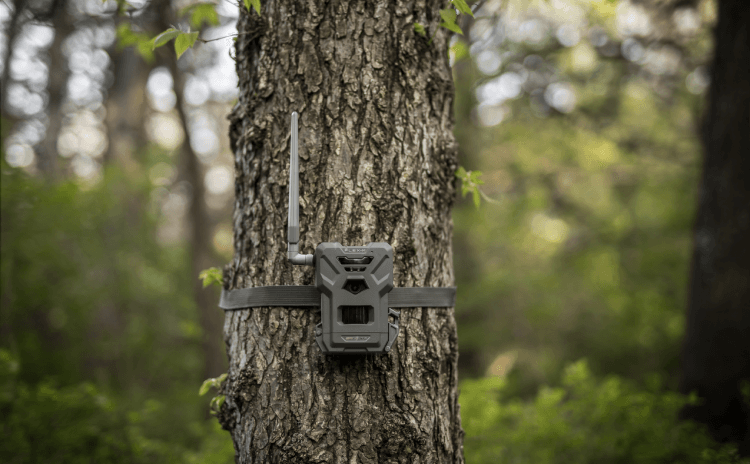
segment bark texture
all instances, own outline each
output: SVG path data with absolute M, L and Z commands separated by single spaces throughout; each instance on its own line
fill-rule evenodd
M 683 416 L 706 423 L 717 439 L 739 443 L 741 455 L 750 456 L 750 403 L 741 393 L 743 383 L 750 387 L 750 200 L 750 52 L 750 9 L 744 0 L 720 0 L 718 4 L 718 22 L 715 32 L 715 50 L 708 107 L 703 136 L 705 159 L 696 225 L 691 287 L 682 360 L 683 375 L 681 385 L 682 392 L 696 391 L 704 404 L 684 409 Z
M 301 253 L 312 253 L 318 243 L 330 240 L 353 246 L 383 240 L 394 247 L 394 286 L 449 286 L 454 283 L 451 246 L 456 152 L 453 134 L 453 85 L 447 57 L 447 30 L 438 31 L 432 43 L 412 30 L 414 21 L 428 26 L 428 35 L 438 26 L 440 1 L 304 1 L 281 0 L 263 3 L 261 15 L 243 10 L 238 24 L 237 61 L 241 97 L 231 115 L 230 135 L 235 158 L 234 260 L 225 269 L 225 288 L 230 289 L 267 285 L 313 285 L 314 269 L 287 264 L 286 251 L 290 113 L 299 111 Z M 219 416 L 223 426 L 232 433 L 239 463 L 463 463 L 462 436 L 457 395 L 457 337 L 453 309 L 406 308 L 401 311 L 401 332 L 390 354 L 367 357 L 322 356 L 314 338 L 314 327 L 320 320 L 319 310 L 276 307 L 228 312 L 223 326 L 229 361 L 228 379 L 223 388 L 226 399 Z

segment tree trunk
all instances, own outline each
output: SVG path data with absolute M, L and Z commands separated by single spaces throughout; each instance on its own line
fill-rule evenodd
M 706 115 L 703 138 L 705 150 L 703 177 L 696 223 L 691 292 L 687 314 L 687 326 L 682 359 L 683 374 L 681 388 L 684 393 L 695 391 L 704 403 L 683 410 L 683 417 L 694 419 L 707 424 L 717 440 L 738 442 L 742 455 L 750 456 L 750 402 L 744 401 L 741 391 L 744 382 L 750 382 L 750 182 L 750 51 L 750 10 L 744 0 L 723 0 L 718 2 L 718 22 L 715 32 L 715 53 L 711 77 L 708 111 Z
M 11 14 L 11 18 L 5 30 L 6 36 L 6 48 L 4 52 L 2 78 L 0 78 L 0 106 L 2 104 L 3 116 L 5 112 L 5 105 L 7 101 L 7 92 L 10 79 L 10 65 L 15 47 L 15 42 L 21 29 L 22 21 L 21 23 L 22 15 L 26 7 L 27 0 L 13 0 L 13 10 Z
M 167 66 L 173 78 L 173 87 L 176 97 L 176 108 L 185 137 L 180 148 L 179 170 L 181 178 L 187 181 L 192 187 L 191 201 L 186 220 L 189 231 L 188 247 L 190 258 L 190 274 L 193 284 L 192 289 L 198 312 L 198 319 L 202 330 L 201 339 L 201 348 L 203 359 L 202 379 L 217 377 L 226 370 L 226 359 L 221 342 L 222 326 L 222 315 L 216 305 L 218 294 L 214 287 L 204 288 L 202 282 L 198 277 L 201 271 L 215 265 L 218 258 L 213 250 L 211 233 L 213 225 L 205 201 L 204 173 L 198 158 L 191 145 L 188 115 L 184 100 L 185 76 L 178 66 L 178 60 L 172 47 L 163 47 L 157 51 L 157 55 Z M 157 30 L 164 31 L 177 22 L 171 1 L 163 0 L 158 8 L 160 12 Z
M 110 53 L 112 60 L 112 67 L 115 78 L 113 83 L 109 90 L 106 105 L 107 110 L 106 123 L 108 131 L 109 143 L 103 157 L 104 166 L 115 163 L 129 171 L 137 170 L 139 151 L 145 147 L 148 141 L 144 126 L 144 122 L 148 107 L 146 99 L 146 86 L 150 71 L 150 66 L 137 53 L 135 49 L 131 47 L 118 51 L 114 50 L 117 45 L 113 45 L 113 49 Z
M 204 288 L 202 282 L 198 277 L 201 271 L 215 265 L 218 259 L 212 247 L 212 224 L 205 200 L 205 191 L 203 170 L 198 158 L 190 145 L 188 121 L 184 106 L 183 92 L 185 87 L 185 77 L 176 65 L 176 56 L 172 50 L 168 50 L 172 61 L 169 67 L 174 79 L 174 89 L 177 96 L 177 107 L 185 137 L 180 150 L 180 176 L 189 182 L 192 188 L 191 202 L 187 217 L 189 232 L 190 268 L 194 297 L 197 306 L 199 323 L 202 330 L 201 341 L 201 349 L 203 356 L 203 379 L 216 377 L 226 370 L 226 359 L 221 342 L 222 326 L 222 314 L 215 304 L 219 295 L 214 287 Z
M 46 112 L 49 118 L 49 123 L 46 130 L 44 139 L 38 151 L 38 166 L 40 171 L 49 178 L 54 178 L 58 176 L 57 168 L 58 158 L 57 141 L 61 132 L 64 115 L 62 108 L 67 93 L 66 89 L 70 73 L 68 63 L 63 51 L 63 43 L 75 29 L 74 18 L 67 12 L 67 0 L 58 0 L 53 3 L 52 17 L 55 34 L 54 39 L 48 51 L 49 61 L 48 95 L 49 99 Z
M 230 134 L 236 169 L 233 262 L 224 269 L 226 289 L 268 285 L 313 285 L 314 269 L 289 265 L 286 259 L 287 186 L 291 111 L 300 112 L 300 253 L 312 253 L 319 242 L 334 241 L 354 246 L 382 240 L 394 247 L 394 286 L 440 287 L 454 284 L 451 247 L 456 151 L 453 135 L 453 85 L 447 57 L 448 31 L 440 29 L 431 44 L 427 41 L 437 26 L 441 2 L 358 1 L 318 3 L 283 0 L 263 3 L 261 15 L 243 10 L 238 24 L 237 67 L 240 84 L 240 98 L 232 113 Z M 457 337 L 453 309 L 406 308 L 401 311 L 401 332 L 389 354 L 364 357 L 323 356 L 312 332 L 320 319 L 319 309 L 276 307 L 228 312 L 223 329 L 230 363 L 220 421 L 233 437 L 239 463 L 463 463 L 462 432 L 457 399 Z M 413 32 L 414 21 L 428 26 L 428 39 Z

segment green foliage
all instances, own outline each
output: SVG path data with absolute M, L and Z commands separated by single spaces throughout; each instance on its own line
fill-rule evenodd
M 261 4 L 260 0 L 243 0 L 245 6 L 248 12 L 250 12 L 252 7 L 260 17 L 260 15 Z
M 458 34 L 463 35 L 463 32 L 456 22 L 459 13 L 468 15 L 473 17 L 473 13 L 465 0 L 451 0 L 448 4 L 447 8 L 439 10 L 439 14 L 441 18 L 440 26 Z M 415 32 L 425 37 L 426 35 L 426 27 L 420 23 L 415 22 L 413 26 Z M 435 31 L 430 39 L 428 43 L 431 43 L 437 30 L 436 28 Z
M 216 378 L 209 378 L 204 381 L 199 390 L 199 395 L 202 396 L 206 394 L 211 388 L 221 389 L 223 383 L 227 377 L 227 372 Z M 218 413 L 226 398 L 225 395 L 217 395 L 212 398 L 209 407 L 213 415 Z
M 53 462 L 62 464 L 90 462 L 107 463 L 131 463 L 232 462 L 233 448 L 225 433 L 219 430 L 216 425 L 192 421 L 190 432 L 176 427 L 171 430 L 177 434 L 188 434 L 200 439 L 201 447 L 193 448 L 182 445 L 173 436 L 155 437 L 154 429 L 171 421 L 166 417 L 164 404 L 152 399 L 126 410 L 114 395 L 106 394 L 88 381 L 63 387 L 48 379 L 32 386 L 18 379 L 19 363 L 8 350 L 0 349 L 0 389 L 3 393 L 0 403 L 0 428 L 3 438 L 0 442 L 0 461 L 7 463 L 20 463 Z
M 49 382 L 44 382 L 32 387 L 4 378 L 0 388 L 11 394 L 10 401 L 5 398 L 0 403 L 0 428 L 3 438 L 0 442 L 0 461 L 9 463 L 52 462 L 60 463 L 97 462 L 116 463 L 135 462 L 139 453 L 128 435 L 127 424 L 122 414 L 115 411 L 113 401 L 90 383 L 61 388 Z M 7 360 L 7 351 L 1 351 L 3 360 Z
M 190 24 L 192 28 L 199 29 L 206 23 L 211 26 L 215 26 L 219 25 L 219 17 L 216 11 L 216 5 L 212 3 L 197 3 L 184 8 L 180 11 L 179 16 L 190 15 Z
M 593 376 L 585 361 L 579 361 L 565 368 L 561 388 L 543 387 L 532 401 L 526 402 L 516 399 L 502 399 L 508 384 L 504 378 L 492 377 L 462 381 L 460 396 L 462 424 L 466 434 L 464 447 L 467 464 L 530 462 L 539 464 L 637 463 L 641 464 L 672 463 L 750 463 L 750 459 L 739 460 L 732 446 L 721 447 L 709 437 L 706 430 L 692 422 L 677 422 L 677 414 L 681 407 L 692 400 L 675 393 L 661 391 L 659 379 L 653 378 L 648 389 L 639 389 L 632 383 L 615 376 L 599 379 Z
M 479 177 L 483 174 L 479 171 L 466 171 L 463 167 L 459 167 L 454 175 L 461 180 L 461 191 L 462 197 L 465 197 L 467 193 L 471 192 L 473 201 L 476 208 L 479 208 L 480 202 L 480 193 L 479 186 L 485 183 Z
M 473 17 L 473 13 L 471 9 L 468 5 L 465 0 L 451 0 L 451 4 L 457 8 L 461 14 L 465 14 L 470 16 Z
M 203 287 L 205 288 L 212 284 L 222 286 L 223 279 L 222 270 L 215 267 L 211 267 L 211 268 L 204 270 L 199 274 L 199 278 L 203 281 Z
M 440 26 L 445 28 L 455 33 L 463 35 L 463 32 L 460 28 L 456 23 L 457 14 L 455 9 L 451 8 L 441 9 L 439 12 L 442 19 Z
M 216 378 L 210 378 L 205 380 L 201 386 L 199 390 L 199 395 L 202 396 L 206 394 L 211 388 L 215 388 L 219 389 L 223 383 L 226 379 L 228 373 L 225 373 L 220 376 Z
M 118 49 L 121 50 L 127 47 L 134 46 L 136 51 L 149 63 L 153 62 L 153 47 L 147 34 L 142 32 L 136 32 L 132 30 L 131 24 L 127 22 L 123 22 L 118 27 L 116 32 Z
M 159 193 L 144 174 L 154 165 L 171 160 L 168 154 L 151 147 L 137 156 L 143 164 L 128 176 L 116 169 L 108 169 L 99 184 L 83 185 L 71 180 L 51 185 L 8 166 L 3 157 L 0 184 L 0 289 L 4 332 L 0 346 L 0 462 L 25 463 L 46 462 L 233 463 L 232 439 L 204 414 L 208 401 L 194 394 L 202 362 L 197 309 L 191 293 L 188 256 L 183 246 L 163 245 L 156 240 L 157 213 L 148 206 Z
M 178 60 L 188 49 L 193 47 L 198 37 L 198 32 L 193 32 L 191 33 L 184 33 L 176 37 L 175 42 L 175 50 Z
M 594 372 L 615 374 L 639 382 L 651 373 L 660 372 L 669 388 L 676 388 L 679 365 L 679 352 L 684 326 L 695 202 L 700 166 L 700 144 L 695 130 L 705 96 L 690 94 L 684 86 L 687 71 L 676 74 L 668 84 L 655 88 L 624 58 L 599 55 L 584 38 L 573 47 L 562 47 L 550 33 L 549 42 L 531 44 L 506 38 L 501 47 L 490 47 L 502 56 L 500 68 L 485 76 L 473 62 L 478 54 L 470 55 L 461 63 L 453 62 L 456 79 L 456 138 L 461 152 L 460 165 L 475 167 L 483 173 L 479 196 L 499 199 L 478 210 L 468 201 L 460 201 L 452 213 L 455 226 L 454 255 L 458 292 L 456 310 L 462 357 L 461 375 L 482 375 L 496 357 L 511 350 L 519 352 L 518 360 L 508 374 L 505 394 L 533 398 L 541 385 L 558 382 L 565 364 L 585 356 Z M 569 114 L 551 108 L 543 88 L 530 95 L 522 89 L 517 98 L 478 106 L 477 84 L 497 80 L 506 73 L 523 74 L 527 84 L 548 74 L 568 86 L 577 103 Z M 593 27 L 613 27 L 614 9 L 609 3 L 597 3 L 588 12 Z M 490 124 L 478 117 L 488 107 L 503 115 Z M 592 63 L 580 67 L 580 51 L 591 52 Z
M 426 32 L 425 27 L 421 24 L 417 22 L 415 22 L 413 26 L 414 26 L 415 33 L 416 32 L 424 37 L 425 35 L 426 37 Z
M 198 32 L 185 32 L 171 28 L 155 36 L 151 41 L 152 50 L 164 45 L 174 39 L 175 41 L 175 51 L 178 59 L 190 48 L 192 48 L 198 38 Z
M 452 0 L 449 4 L 449 8 L 443 9 L 439 11 L 442 20 L 440 26 L 458 34 L 463 35 L 463 31 L 461 29 L 456 23 L 458 13 L 465 14 L 473 17 L 474 16 L 470 8 L 464 0 Z M 457 14 L 456 8 L 458 12 Z
M 152 41 L 152 49 L 155 49 L 166 44 L 173 39 L 185 33 L 181 31 L 173 28 L 171 28 L 154 37 Z

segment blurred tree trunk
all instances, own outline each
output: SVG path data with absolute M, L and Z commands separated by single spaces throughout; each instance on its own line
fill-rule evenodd
M 8 89 L 10 82 L 10 64 L 16 44 L 16 40 L 21 29 L 22 23 L 21 16 L 26 7 L 27 0 L 13 0 L 13 11 L 8 25 L 6 29 L 6 47 L 3 59 L 3 71 L 0 80 L 0 112 L 3 118 L 14 119 L 9 116 L 5 109 L 7 103 Z
M 67 0 L 56 0 L 53 4 L 52 20 L 55 33 L 54 39 L 48 51 L 49 60 L 48 95 L 49 99 L 46 113 L 49 119 L 49 123 L 45 132 L 45 137 L 40 148 L 38 165 L 41 172 L 48 176 L 55 176 L 57 172 L 58 153 L 57 148 L 57 141 L 62 127 L 63 115 L 62 106 L 66 93 L 66 87 L 70 73 L 67 60 L 62 51 L 62 46 L 65 40 L 75 29 L 73 19 L 67 11 Z
M 301 252 L 310 254 L 319 242 L 334 241 L 352 245 L 384 240 L 394 247 L 394 285 L 399 286 L 450 286 L 454 282 L 451 245 L 456 151 L 453 135 L 453 85 L 447 57 L 448 31 L 440 29 L 433 42 L 413 32 L 415 20 L 435 31 L 444 2 L 406 3 L 397 1 L 316 3 L 284 0 L 263 3 L 262 15 L 242 10 L 236 49 L 240 96 L 231 116 L 230 138 L 235 155 L 234 261 L 224 269 L 227 289 L 267 285 L 312 285 L 314 269 L 290 266 L 286 259 L 287 185 L 291 111 L 300 112 Z M 228 312 L 224 327 L 230 367 L 223 391 L 227 397 L 218 418 L 234 439 L 238 463 L 463 463 L 462 432 L 457 399 L 457 337 L 453 309 L 402 309 L 401 332 L 390 354 L 364 357 L 322 356 L 312 332 L 320 319 L 319 310 L 276 307 Z
M 190 274 L 193 284 L 193 294 L 197 305 L 199 322 L 202 330 L 201 346 L 203 357 L 202 379 L 217 377 L 226 370 L 226 358 L 222 344 L 222 334 L 223 314 L 217 306 L 219 294 L 214 287 L 204 288 L 201 281 L 198 277 L 201 271 L 216 265 L 219 259 L 212 247 L 212 222 L 209 216 L 205 199 L 204 173 L 198 158 L 190 143 L 190 128 L 184 99 L 185 75 L 178 67 L 176 55 L 173 48 L 165 47 L 159 50 L 164 58 L 173 78 L 177 112 L 185 135 L 180 151 L 180 172 L 183 179 L 189 182 L 192 188 L 192 198 L 187 218 L 189 233 Z M 166 30 L 176 23 L 174 11 L 169 1 L 164 1 L 159 27 L 160 31 Z
M 119 163 L 128 170 L 138 169 L 136 153 L 143 148 L 147 142 L 145 123 L 148 107 L 146 99 L 146 86 L 151 67 L 132 47 L 117 51 L 114 44 L 110 54 L 114 76 L 114 81 L 108 92 L 106 104 L 107 113 L 106 122 L 108 131 L 109 143 L 103 159 L 105 166 L 113 162 Z
M 718 23 L 715 30 L 715 52 L 711 77 L 708 110 L 705 118 L 703 138 L 705 155 L 695 234 L 691 289 L 687 313 L 687 325 L 682 358 L 683 375 L 681 385 L 682 392 L 696 391 L 704 403 L 684 409 L 683 417 L 706 423 L 718 440 L 738 442 L 742 455 L 750 456 L 750 398 L 743 401 L 742 384 L 750 386 L 750 182 L 750 46 L 750 9 L 744 0 L 720 0 L 718 4 Z

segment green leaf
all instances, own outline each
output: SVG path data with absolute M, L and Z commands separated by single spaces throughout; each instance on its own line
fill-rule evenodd
M 458 61 L 468 56 L 468 48 L 463 40 L 457 40 L 451 48 L 454 54 L 455 61 Z
M 463 33 L 459 26 L 454 23 L 442 22 L 441 21 L 440 26 L 444 27 L 449 30 L 458 34 L 463 35 Z
M 201 386 L 199 390 L 199 395 L 202 396 L 206 394 L 212 387 L 216 388 L 220 388 L 222 384 L 227 378 L 227 373 L 223 373 L 222 375 L 216 378 L 210 378 L 205 380 Z
M 471 182 L 475 184 L 480 185 L 484 184 L 484 181 L 478 178 L 482 175 L 482 171 L 472 171 L 470 174 L 469 178 Z
M 469 184 L 464 180 L 462 183 L 461 187 L 462 193 L 462 197 L 465 197 L 468 192 L 469 192 L 470 188 Z
M 116 30 L 116 34 L 118 49 L 121 49 L 130 45 L 132 45 L 132 36 L 134 35 L 130 29 L 129 24 L 125 23 L 121 23 Z
M 476 208 L 479 208 L 480 204 L 480 196 L 479 192 L 478 187 L 474 186 L 472 194 L 473 194 L 473 202 Z
M 211 409 L 215 409 L 216 410 L 220 409 L 223 404 L 225 401 L 225 395 L 218 395 L 214 397 L 213 397 L 210 403 L 210 405 Z
M 116 33 L 118 43 L 117 45 L 118 51 L 128 47 L 134 46 L 136 50 L 146 61 L 150 63 L 153 61 L 152 42 L 145 33 L 132 31 L 130 23 L 124 22 L 118 26 Z
M 175 49 L 178 60 L 188 49 L 193 47 L 198 37 L 199 32 L 198 31 L 190 33 L 183 33 L 178 36 L 175 41 Z
M 212 284 L 222 285 L 223 277 L 222 272 L 219 268 L 211 267 L 211 268 L 204 270 L 200 272 L 199 277 L 203 282 L 203 286 L 204 288 Z
M 216 11 L 214 3 L 200 3 L 189 7 L 191 10 L 190 23 L 192 28 L 196 29 L 200 29 L 205 21 L 207 23 L 212 26 L 219 25 L 219 17 Z
M 455 23 L 455 22 L 457 15 L 456 10 L 452 8 L 449 8 L 445 9 L 441 9 L 439 13 L 444 22 L 449 23 Z
M 460 179 L 463 179 L 465 176 L 466 178 L 466 172 L 464 168 L 460 166 L 459 166 L 455 174 L 456 177 Z
M 134 45 L 138 42 L 138 37 L 131 29 L 129 23 L 123 21 L 118 27 L 116 32 L 116 36 L 118 41 L 118 48 L 123 48 Z
M 466 14 L 473 17 L 473 13 L 471 9 L 468 5 L 465 0 L 452 0 L 452 2 L 451 2 L 462 14 Z
M 147 63 L 152 63 L 154 59 L 152 42 L 144 35 L 136 45 L 136 50 Z
M 260 13 L 261 5 L 260 0 L 243 0 L 245 6 L 248 11 L 250 11 L 251 6 L 257 13 L 260 17 Z
M 159 47 L 164 45 L 184 32 L 171 28 L 158 35 L 153 39 L 152 50 Z
M 440 15 L 443 20 L 439 25 L 449 30 L 456 33 L 463 35 L 462 31 L 458 25 L 455 22 L 457 15 L 456 11 L 452 8 L 449 8 L 440 10 Z
M 426 36 L 426 32 L 425 27 L 421 24 L 417 22 L 415 22 L 414 25 L 414 31 L 423 36 Z
M 209 391 L 212 386 L 214 386 L 215 380 L 214 378 L 209 378 L 204 381 L 199 390 L 199 396 L 203 396 Z

